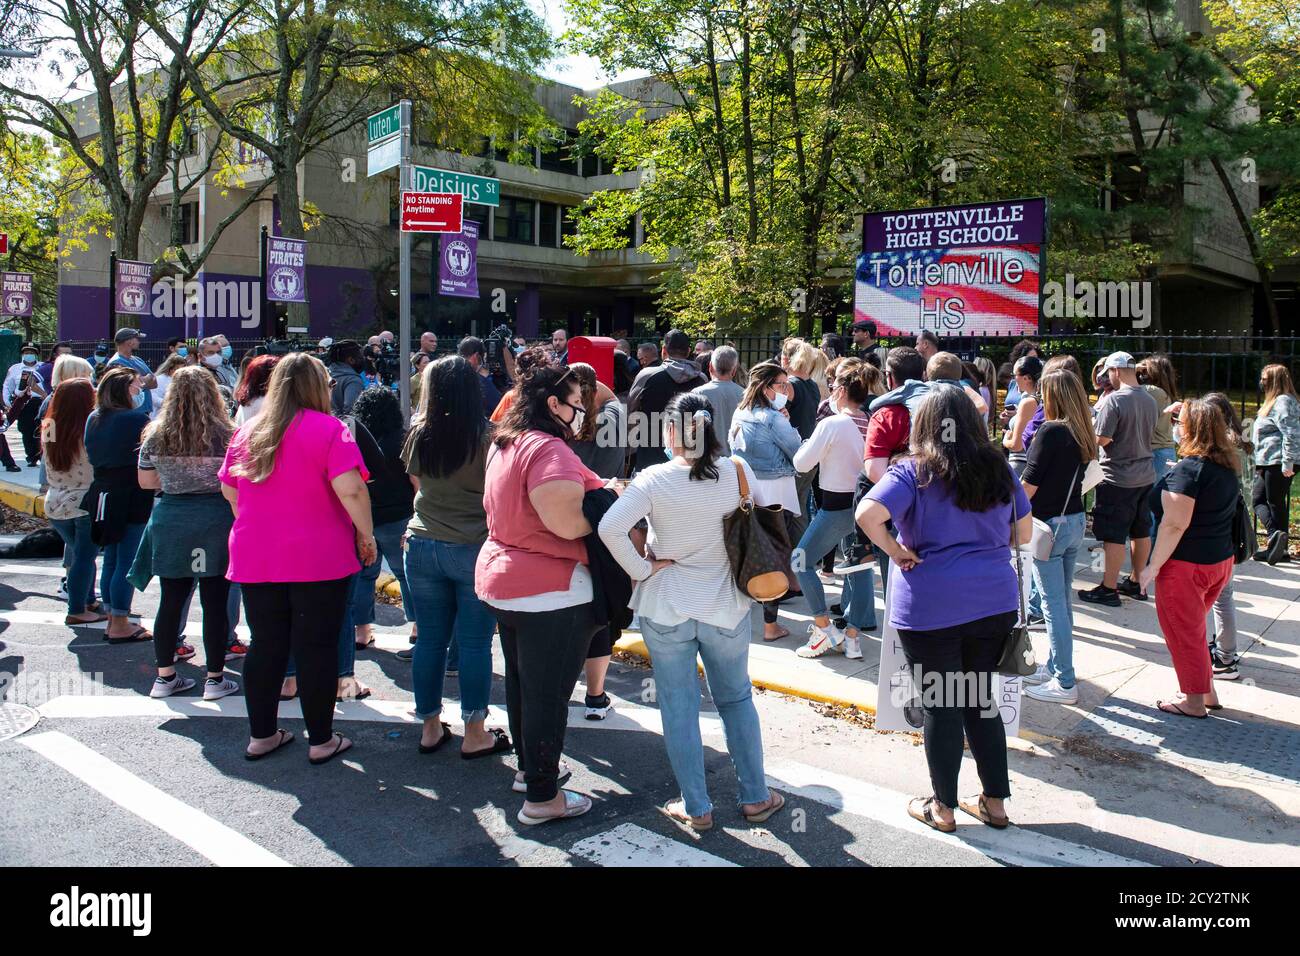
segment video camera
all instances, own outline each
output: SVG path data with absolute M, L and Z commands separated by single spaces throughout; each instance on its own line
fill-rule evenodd
M 314 352 L 316 348 L 315 344 L 301 339 L 288 340 L 284 339 L 268 339 L 265 343 L 254 347 L 253 352 L 255 356 L 266 355 L 282 356 L 297 352 Z
M 376 372 L 382 382 L 386 386 L 392 386 L 398 379 L 401 373 L 400 360 L 400 352 L 395 342 L 381 340 L 377 353 L 372 356 Z
M 504 350 L 511 349 L 513 354 L 513 345 L 514 333 L 511 327 L 505 323 L 495 327 L 484 340 L 488 370 L 496 383 L 508 382 L 504 358 Z

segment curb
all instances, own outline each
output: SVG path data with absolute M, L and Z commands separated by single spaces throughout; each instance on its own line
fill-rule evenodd
M 39 518 L 44 518 L 43 497 L 39 491 L 23 485 L 19 485 L 5 480 L 0 480 L 0 502 L 19 512 Z

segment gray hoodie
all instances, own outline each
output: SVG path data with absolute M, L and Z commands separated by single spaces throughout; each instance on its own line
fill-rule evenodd
M 352 406 L 365 387 L 364 381 L 358 372 L 350 365 L 344 362 L 334 362 L 329 365 L 329 374 L 334 383 L 331 392 L 331 410 L 334 415 L 339 416 L 350 414 Z

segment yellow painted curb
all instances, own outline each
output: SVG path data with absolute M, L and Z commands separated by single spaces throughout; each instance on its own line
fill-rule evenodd
M 9 507 L 28 515 L 40 518 L 44 518 L 43 497 L 38 491 L 8 482 L 0 481 L 0 501 Z

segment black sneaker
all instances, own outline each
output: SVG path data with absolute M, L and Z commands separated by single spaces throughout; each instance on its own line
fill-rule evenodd
M 607 693 L 603 693 L 597 697 L 585 694 L 585 720 L 603 720 L 612 708 L 612 703 Z
M 1121 607 L 1120 594 L 1117 589 L 1108 588 L 1103 583 L 1089 590 L 1079 590 L 1078 595 L 1079 599 L 1087 603 L 1116 607 Z
M 1266 560 L 1268 564 L 1274 565 L 1287 556 L 1288 548 L 1288 534 L 1283 531 L 1276 531 L 1268 538 L 1268 552 Z
M 395 656 L 399 660 L 408 662 L 412 660 L 414 648 L 409 648 L 396 652 Z
M 1030 627 L 1037 627 L 1045 625 L 1045 617 L 1041 614 L 1037 614 L 1029 613 L 1027 622 Z
M 831 604 L 828 609 L 831 616 L 837 618 L 842 618 L 844 613 L 841 603 L 837 603 Z
M 1119 582 L 1116 590 L 1119 594 L 1135 600 L 1144 601 L 1148 600 L 1148 596 L 1142 592 L 1139 582 L 1130 577 L 1126 577 Z
M 1212 664 L 1213 678 L 1220 680 L 1237 680 L 1241 677 L 1238 667 L 1238 662 L 1235 658 L 1231 660 L 1223 660 L 1216 654 L 1212 654 Z
M 855 543 L 844 557 L 833 567 L 833 573 L 842 576 L 875 567 L 876 562 L 874 553 L 870 549 Z

